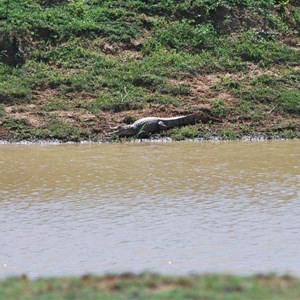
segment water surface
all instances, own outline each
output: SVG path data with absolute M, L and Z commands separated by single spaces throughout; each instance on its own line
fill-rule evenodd
M 272 271 L 300 275 L 300 201 L 299 196 L 300 184 L 300 141 L 273 141 L 273 142 L 199 143 L 161 143 L 40 146 L 0 145 L 0 276 L 25 273 L 31 276 L 75 275 L 89 272 L 100 273 L 130 271 L 139 272 L 145 270 L 176 274 L 211 272 L 228 272 L 242 274 Z

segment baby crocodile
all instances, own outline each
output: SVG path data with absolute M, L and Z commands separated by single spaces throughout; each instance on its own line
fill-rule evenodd
M 138 120 L 132 124 L 123 126 L 118 126 L 111 128 L 116 131 L 114 131 L 109 134 L 114 134 L 118 136 L 137 136 L 141 138 L 150 136 L 150 134 L 158 132 L 162 130 L 166 130 L 174 127 L 192 124 L 195 124 L 197 119 L 195 115 L 188 115 L 186 116 L 180 116 L 168 118 L 150 117 L 143 118 Z

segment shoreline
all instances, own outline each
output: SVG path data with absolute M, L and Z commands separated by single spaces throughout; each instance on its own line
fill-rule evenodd
M 88 140 L 74 141 L 70 140 L 48 139 L 0 139 L 0 146 L 3 145 L 88 145 L 107 144 L 142 143 L 163 143 L 186 142 L 192 142 L 196 143 L 205 142 L 255 142 L 278 141 L 289 141 L 300 140 L 300 136 L 292 138 L 275 137 L 263 136 L 249 136 L 245 135 L 240 138 L 232 139 L 224 139 L 221 137 L 211 137 L 210 139 L 200 138 L 193 138 L 195 139 L 188 138 L 180 140 L 176 140 L 169 137 L 163 137 L 159 136 L 147 139 L 143 139 L 125 138 L 115 140 L 109 139 Z

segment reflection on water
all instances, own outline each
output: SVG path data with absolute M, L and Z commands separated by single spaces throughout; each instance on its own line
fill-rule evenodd
M 199 143 L 179 143 L 41 146 L 1 145 L 0 153 L 0 276 L 12 274 L 26 273 L 32 276 L 78 274 L 89 272 L 97 273 L 150 270 L 166 273 L 213 272 L 217 271 L 241 273 L 258 272 L 291 272 L 300 276 L 300 217 L 299 192 L 300 158 L 300 141 L 283 141 L 279 142 Z

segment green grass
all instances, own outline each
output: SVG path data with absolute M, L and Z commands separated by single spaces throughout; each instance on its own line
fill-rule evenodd
M 299 299 L 300 295 L 300 285 L 298 279 L 288 276 L 262 275 L 242 277 L 226 275 L 210 275 L 178 277 L 167 277 L 154 274 L 145 273 L 140 275 L 127 274 L 119 275 L 95 276 L 87 275 L 80 278 L 59 278 L 39 279 L 31 281 L 24 277 L 14 277 L 5 279 L 0 282 L 0 299 L 21 300 L 41 300 L 80 299 L 84 300 L 91 299 L 184 299 L 229 299 L 262 299 L 287 300 Z
M 212 107 L 212 113 L 217 116 L 224 117 L 227 113 L 229 110 L 229 109 L 224 101 L 220 99 L 217 99 L 213 102 Z
M 279 113 L 283 116 L 299 116 L 300 110 L 300 103 L 299 82 L 300 78 L 298 69 L 293 70 L 286 69 L 282 70 L 280 75 L 268 75 L 264 74 L 256 77 L 251 80 L 247 78 L 236 81 L 229 78 L 223 80 L 216 88 L 220 90 L 224 89 L 235 95 L 239 99 L 234 110 L 239 113 L 240 119 L 250 119 L 254 122 L 260 121 L 263 118 L 269 113 L 274 112 Z M 224 115 L 226 110 L 223 106 L 226 105 L 221 101 L 217 100 L 213 104 L 213 111 L 217 114 Z
M 38 128 L 33 127 L 25 118 L 14 118 L 4 117 L 2 127 L 15 133 L 14 137 L 17 139 L 56 139 L 64 141 L 74 141 L 78 142 L 85 139 L 90 139 L 91 135 L 90 131 L 84 129 L 72 124 L 70 124 L 60 120 L 55 116 L 48 116 L 48 121 L 42 127 Z
M 43 112 L 50 112 L 63 110 L 67 110 L 71 109 L 71 103 L 68 102 L 68 101 L 60 99 L 56 99 L 54 98 L 53 100 L 48 102 L 41 107 L 43 108 L 41 108 Z
M 227 128 L 223 130 L 222 129 L 221 136 L 223 140 L 235 140 L 239 138 L 240 137 L 238 132 L 237 132 L 235 128 L 230 127 L 228 128 Z
M 98 96 L 94 101 L 89 104 L 88 109 L 92 112 L 96 112 L 100 110 L 107 111 L 118 112 L 126 110 L 135 109 L 143 107 L 144 101 L 143 95 L 138 93 L 134 94 L 133 92 L 129 91 L 128 92 L 125 86 L 124 89 L 125 90 L 114 93 L 104 93 Z
M 0 118 L 4 116 L 5 116 L 5 106 L 2 104 L 0 104 Z
M 23 132 L 29 126 L 28 122 L 24 119 L 18 118 L 8 118 L 10 119 L 5 119 L 3 123 L 3 127 L 7 129 L 13 130 L 17 132 Z
M 84 130 L 73 125 L 62 122 L 55 118 L 51 118 L 47 125 L 45 126 L 46 128 L 46 136 L 51 138 L 64 140 L 79 141 L 80 141 L 80 138 L 87 138 L 89 137 L 88 133 Z
M 178 141 L 184 140 L 187 139 L 194 139 L 198 137 L 199 137 L 199 131 L 196 127 L 188 126 L 187 127 L 177 128 L 172 130 L 171 137 L 173 140 Z
M 18 75 L 20 74 L 8 74 L 10 73 L 6 74 L 0 75 L 0 103 L 10 104 L 15 103 L 30 102 L 30 101 L 32 97 L 32 91 L 29 86 L 27 81 L 23 79 Z
M 185 51 L 197 53 L 198 52 L 205 49 L 211 49 L 214 47 L 216 40 L 216 34 L 214 28 L 211 24 L 194 24 L 194 22 L 185 19 L 180 21 L 175 21 L 171 23 L 165 23 L 162 28 L 157 29 L 154 33 L 152 38 L 149 42 L 145 47 L 149 50 L 154 50 L 160 48 L 173 49 L 179 51 Z

